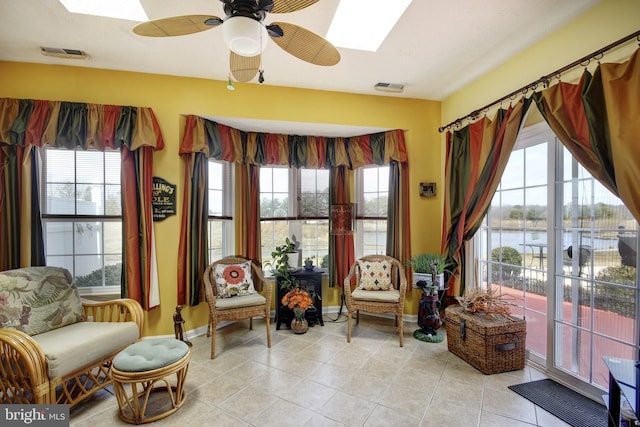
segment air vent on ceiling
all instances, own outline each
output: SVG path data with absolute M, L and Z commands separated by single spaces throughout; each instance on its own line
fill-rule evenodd
M 374 89 L 379 91 L 390 92 L 400 93 L 403 92 L 404 85 L 402 84 L 378 82 L 380 83 L 375 84 Z
M 86 59 L 87 57 L 86 53 L 80 50 L 74 49 L 59 48 L 47 47 L 41 47 L 41 52 L 43 55 L 56 57 L 70 59 Z

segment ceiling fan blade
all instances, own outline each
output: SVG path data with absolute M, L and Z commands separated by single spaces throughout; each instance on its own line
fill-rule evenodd
M 314 4 L 318 2 L 318 0 L 273 0 L 273 8 L 269 13 L 287 13 L 297 11 L 305 8 Z
M 271 39 L 283 49 L 292 55 L 302 60 L 316 65 L 329 66 L 337 64 L 341 57 L 339 52 L 332 44 L 322 37 L 302 27 L 288 23 L 276 22 L 272 24 L 281 28 L 283 33 L 282 37 L 273 36 L 270 32 Z
M 241 82 L 247 82 L 253 79 L 258 72 L 261 61 L 261 54 L 251 57 L 240 56 L 232 51 L 230 53 L 230 69 L 232 74 L 236 81 Z
M 211 29 L 222 23 L 222 19 L 215 16 L 205 15 L 189 15 L 185 16 L 178 16 L 154 20 L 141 23 L 133 27 L 133 32 L 138 35 L 150 37 L 164 37 L 177 36 L 191 34 Z

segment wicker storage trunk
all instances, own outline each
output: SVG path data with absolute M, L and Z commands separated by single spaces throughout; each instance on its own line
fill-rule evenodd
M 522 369 L 524 369 L 526 328 L 526 322 L 521 319 L 512 321 L 501 316 L 495 318 L 481 314 L 473 314 L 465 311 L 459 306 L 450 306 L 445 309 L 445 322 L 448 346 L 449 351 L 458 356 L 485 374 L 492 374 Z

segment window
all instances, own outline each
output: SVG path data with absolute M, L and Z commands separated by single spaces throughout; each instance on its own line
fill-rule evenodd
M 234 254 L 234 232 L 232 212 L 233 197 L 232 168 L 232 163 L 213 160 L 209 160 L 208 165 L 208 182 L 207 186 L 208 194 L 208 258 L 210 263 L 225 256 Z
M 42 207 L 43 229 L 47 265 L 66 267 L 72 274 L 81 293 L 120 293 L 122 262 L 122 219 L 120 173 L 120 151 L 111 151 L 67 150 L 63 149 L 47 148 L 40 151 L 42 158 Z
M 554 376 L 587 389 L 594 388 L 593 394 L 607 387 L 608 371 L 602 360 L 604 355 L 630 359 L 637 359 L 639 319 L 638 315 L 638 278 L 636 270 L 638 258 L 638 224 L 623 203 L 592 176 L 555 137 L 546 124 L 542 122 L 522 130 L 483 224 L 476 236 L 479 274 L 483 287 L 491 287 L 506 295 L 514 305 L 512 313 L 527 320 L 526 346 L 529 359 L 545 367 Z
M 356 258 L 367 255 L 386 253 L 387 220 L 388 210 L 389 176 L 389 166 L 370 166 L 357 169 L 356 174 L 356 198 L 357 204 L 356 239 L 355 243 Z
M 302 261 L 309 257 L 315 266 L 325 269 L 328 268 L 329 224 L 328 218 L 329 198 L 329 171 L 324 169 L 301 169 L 281 167 L 260 167 L 260 200 L 262 256 L 266 271 L 270 270 L 271 252 L 274 247 L 283 243 L 286 237 L 294 236 L 299 245 Z

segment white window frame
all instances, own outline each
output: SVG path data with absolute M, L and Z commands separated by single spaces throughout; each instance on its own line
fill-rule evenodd
M 58 223 L 72 223 L 72 230 L 77 230 L 84 223 L 98 222 L 102 223 L 119 222 L 124 228 L 122 209 L 119 215 L 107 214 L 98 215 L 84 214 L 47 214 L 48 205 L 47 198 L 47 167 L 51 166 L 48 160 L 47 151 L 73 151 L 75 158 L 77 152 L 93 151 L 98 152 L 94 150 L 85 150 L 77 148 L 72 150 L 61 148 L 45 147 L 38 150 L 39 157 L 40 189 L 41 212 L 45 253 L 45 258 L 49 266 L 49 257 L 62 256 L 72 258 L 73 267 L 69 270 L 75 280 L 79 277 L 76 272 L 76 264 L 75 237 L 72 237 L 73 254 L 46 254 L 48 246 L 47 241 L 48 235 L 46 230 L 49 224 Z M 119 255 L 115 253 L 105 254 L 105 237 L 106 233 L 103 226 L 99 243 L 101 248 L 93 255 L 101 255 L 103 275 L 101 286 L 78 287 L 79 295 L 119 296 L 121 292 L 121 285 L 104 286 L 104 269 L 108 265 L 105 261 L 105 255 Z M 76 163 L 74 158 L 74 176 L 73 186 L 90 184 L 77 182 Z M 103 170 L 103 181 L 99 184 L 106 188 L 106 170 Z M 119 150 L 105 150 L 104 154 L 113 153 L 120 157 Z M 123 256 L 123 249 L 120 245 L 120 262 L 124 267 Z M 68 168 L 72 165 L 61 165 L 63 167 Z M 122 187 L 120 181 L 120 191 L 122 195 Z
M 223 161 L 209 158 L 207 168 L 214 164 L 219 164 L 222 168 L 222 182 L 219 190 L 222 190 L 222 212 L 219 214 L 214 214 L 208 213 L 207 228 L 207 250 L 209 263 L 226 256 L 232 256 L 235 252 L 235 224 L 234 205 L 235 183 L 233 178 L 234 174 L 234 163 Z M 222 223 L 222 238 L 221 245 L 213 249 L 211 243 L 212 236 L 211 227 L 213 223 Z M 207 198 L 210 192 L 209 182 L 207 182 Z M 214 251 L 219 248 L 218 254 Z
M 295 237 L 300 246 L 304 245 L 302 226 L 304 221 L 319 221 L 318 226 L 322 226 L 323 220 L 326 224 L 326 229 L 327 237 L 329 234 L 329 216 L 328 211 L 326 217 L 322 216 L 314 217 L 304 217 L 300 215 L 298 201 L 301 200 L 302 194 L 301 184 L 302 182 L 302 168 L 289 167 L 285 166 L 270 165 L 263 168 L 276 169 L 288 168 L 288 216 L 282 217 L 261 217 L 261 221 L 278 221 L 287 222 L 289 237 Z M 307 255 L 303 251 L 301 254 L 301 263 L 303 263 Z M 323 268 L 319 265 L 315 267 L 320 268 L 326 273 L 328 271 L 328 267 Z M 327 254 L 329 250 L 329 240 L 327 243 Z M 268 269 L 265 271 L 268 276 Z
M 356 233 L 354 241 L 355 247 L 355 259 L 359 258 L 365 255 L 370 255 L 370 252 L 364 254 L 364 230 L 363 223 L 366 221 L 377 221 L 381 223 L 384 221 L 384 231 L 386 236 L 388 216 L 388 211 L 386 216 L 382 216 L 372 217 L 364 215 L 365 198 L 364 193 L 364 171 L 367 169 L 377 168 L 378 169 L 389 168 L 389 165 L 377 166 L 379 165 L 369 165 L 355 169 L 355 177 L 354 184 L 355 188 L 356 212 Z M 375 254 L 386 254 L 386 238 L 383 245 L 376 245 L 377 249 Z M 387 181 L 386 195 L 389 196 L 388 179 Z M 378 194 L 385 193 L 378 188 Z

